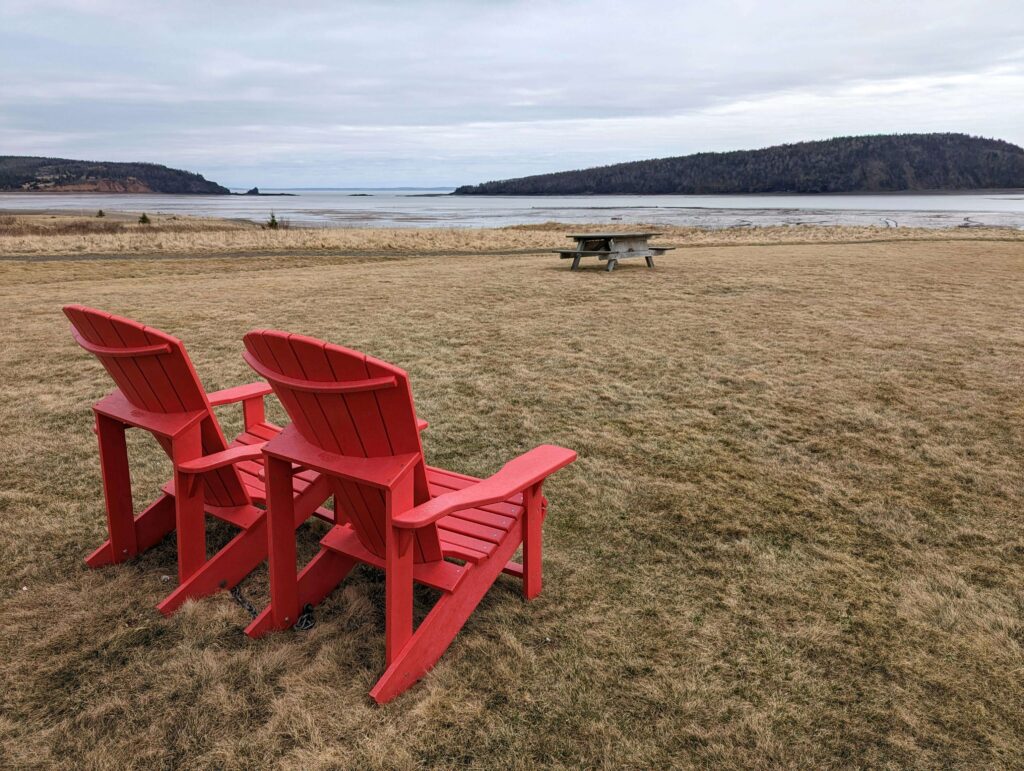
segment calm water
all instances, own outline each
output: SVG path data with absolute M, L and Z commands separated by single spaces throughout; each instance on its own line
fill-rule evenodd
M 97 209 L 221 217 L 265 221 L 271 212 L 297 225 L 328 227 L 361 226 L 398 227 L 486 227 L 556 221 L 568 223 L 636 222 L 720 228 L 788 224 L 842 224 L 887 226 L 950 227 L 976 224 L 1024 228 L 1024 192 L 920 195 L 829 195 L 615 196 L 560 196 L 512 197 L 451 196 L 436 192 L 390 190 L 384 191 L 296 190 L 294 197 L 135 195 L 75 193 L 59 194 L 0 193 L 0 212 L 47 209 L 94 213 Z

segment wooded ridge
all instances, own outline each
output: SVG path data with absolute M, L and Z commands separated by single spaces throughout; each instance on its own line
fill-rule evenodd
M 229 194 L 228 189 L 197 174 L 152 163 L 97 162 L 45 157 L 19 156 L 0 156 L 0 191 L 53 192 L 163 193 L 202 194 Z
M 691 155 L 639 161 L 462 186 L 453 192 L 459 195 L 680 194 L 791 193 L 815 193 L 937 191 L 1012 188 L 1024 188 L 1024 149 L 1008 142 L 953 133 L 854 136 L 781 145 L 755 150 L 698 153 Z

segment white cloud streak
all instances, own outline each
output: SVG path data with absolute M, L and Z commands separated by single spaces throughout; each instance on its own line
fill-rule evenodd
M 286 9 L 266 1 L 174 4 L 72 1 L 0 2 L 0 153 L 46 152 L 76 157 L 155 160 L 198 170 L 227 184 L 324 185 L 453 184 L 639 158 L 757 146 L 844 134 L 898 131 L 966 131 L 1024 143 L 1024 17 L 1015 1 L 884 3 L 869 1 L 761 3 L 739 0 L 724 3 L 503 0 L 498 1 L 305 3 Z

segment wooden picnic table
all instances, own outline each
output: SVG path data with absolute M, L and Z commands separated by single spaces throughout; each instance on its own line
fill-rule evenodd
M 643 256 L 649 269 L 654 267 L 653 257 L 660 255 L 675 247 L 649 245 L 648 239 L 662 234 L 658 232 L 638 232 L 636 233 L 593 233 L 573 234 L 566 236 L 576 241 L 575 249 L 556 250 L 562 259 L 573 259 L 571 270 L 578 270 L 581 258 L 585 256 L 594 256 L 607 262 L 606 271 L 611 272 L 615 267 L 620 259 Z

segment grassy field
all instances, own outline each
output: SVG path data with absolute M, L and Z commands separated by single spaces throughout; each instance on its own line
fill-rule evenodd
M 609 275 L 592 265 L 574 274 L 542 247 L 563 245 L 565 228 L 523 228 L 494 232 L 239 230 L 0 236 L 0 268 L 0 427 L 0 766 L 16 768 L 319 768 L 1007 767 L 1024 765 L 1024 324 L 1024 244 L 1019 233 L 778 230 L 709 234 L 673 232 L 685 247 L 661 259 L 655 271 L 628 262 Z M 175 570 L 173 538 L 131 564 L 90 572 L 81 558 L 104 539 L 104 517 L 89 406 L 111 387 L 100 365 L 73 344 L 59 306 L 82 302 L 137 318 L 184 338 L 209 390 L 252 381 L 239 340 L 249 328 L 270 326 L 322 337 L 393 361 L 411 374 L 430 463 L 481 476 L 542 441 L 574 447 L 581 460 L 549 481 L 544 594 L 527 605 L 514 579 L 502 577 L 432 673 L 398 700 L 380 709 L 365 694 L 383 668 L 383 580 L 378 572 L 361 568 L 318 609 L 316 629 L 251 641 L 240 633 L 249 616 L 225 594 L 190 604 L 169 620 L 153 610 Z M 169 466 L 154 443 L 138 436 L 131 445 L 139 503 L 166 478 Z M 178 258 L 187 240 L 250 256 Z M 257 605 L 267 598 L 263 568 L 242 584 Z M 300 529 L 303 554 L 313 554 L 322 526 Z M 164 259 L 129 259 L 130 248 L 163 254 Z M 226 429 L 239 429 L 240 415 L 225 407 Z M 211 527 L 212 540 L 226 542 L 228 528 Z

